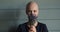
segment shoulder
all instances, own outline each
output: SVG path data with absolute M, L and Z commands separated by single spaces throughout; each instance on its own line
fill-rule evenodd
M 46 25 L 47 24 L 43 23 L 38 22 L 40 26 L 41 26 L 45 27 Z
M 19 28 L 20 26 L 21 28 L 26 26 L 26 23 L 28 22 L 21 24 L 19 24 Z
M 39 23 L 43 31 L 44 32 L 48 32 L 48 28 L 47 28 L 46 24 L 42 23 Z
M 37 22 L 41 25 L 45 25 L 47 24 L 43 23 Z

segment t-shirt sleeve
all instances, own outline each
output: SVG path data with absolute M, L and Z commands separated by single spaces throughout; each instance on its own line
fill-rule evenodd
M 44 32 L 48 32 L 48 30 L 46 24 L 43 24 L 42 32 L 43 31 Z
M 16 31 L 17 32 L 22 32 L 22 30 L 21 25 L 19 25 Z

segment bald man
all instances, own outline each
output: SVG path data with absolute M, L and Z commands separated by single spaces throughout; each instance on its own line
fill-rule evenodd
M 17 32 L 48 32 L 48 30 L 46 26 L 47 25 L 39 22 L 38 23 L 38 19 L 37 21 L 39 11 L 38 6 L 36 2 L 29 2 L 26 6 L 26 13 L 28 17 L 28 22 L 24 23 L 25 24 L 20 24 L 17 30 Z

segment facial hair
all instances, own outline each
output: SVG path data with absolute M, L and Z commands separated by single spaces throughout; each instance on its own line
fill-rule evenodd
M 28 15 L 29 21 L 29 25 L 34 25 L 34 23 L 36 23 L 38 16 L 34 16 L 33 14 L 29 16 Z

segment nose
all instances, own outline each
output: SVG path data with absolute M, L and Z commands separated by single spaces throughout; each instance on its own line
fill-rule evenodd
M 32 12 L 31 10 L 31 14 L 34 14 L 33 10 Z

